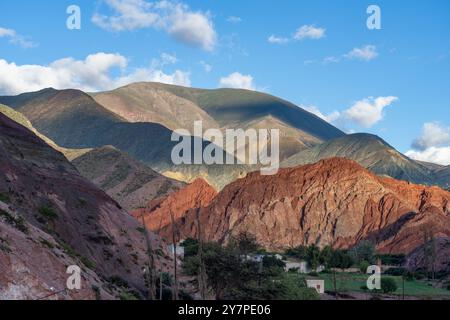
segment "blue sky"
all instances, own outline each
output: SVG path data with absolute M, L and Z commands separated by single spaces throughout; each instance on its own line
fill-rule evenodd
M 239 1 L 219 0 L 193 0 L 156 2 L 149 0 L 60 1 L 2 0 L 0 4 L 0 95 L 32 90 L 37 86 L 76 87 L 87 90 L 102 90 L 134 80 L 157 80 L 206 88 L 216 88 L 220 86 L 239 86 L 268 92 L 307 108 L 349 132 L 368 132 L 377 134 L 401 151 L 419 159 L 450 164 L 450 40 L 450 2 L 445 0 L 383 1 L 348 0 L 344 1 L 252 0 Z M 381 9 L 382 30 L 370 30 L 366 27 L 367 7 L 376 3 Z M 73 4 L 81 8 L 81 30 L 68 30 L 66 26 L 66 8 Z M 270 36 L 282 43 L 270 43 Z M 86 60 L 89 55 L 94 55 L 90 62 Z

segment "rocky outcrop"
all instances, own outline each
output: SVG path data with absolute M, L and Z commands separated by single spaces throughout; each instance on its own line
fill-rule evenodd
M 153 201 L 149 203 L 148 208 L 145 208 L 133 211 L 132 215 L 139 219 L 144 218 L 147 228 L 152 231 L 157 232 L 168 241 L 172 241 L 172 216 L 175 222 L 183 219 L 190 209 L 195 208 L 200 208 L 208 206 L 217 194 L 218 192 L 202 179 L 197 179 L 196 181 L 177 192 L 163 199 Z
M 66 292 L 52 298 L 95 298 L 99 292 L 103 299 L 118 297 L 118 292 L 114 290 L 117 282 L 108 279 L 118 279 L 137 292 L 145 292 L 146 287 L 142 272 L 142 268 L 148 260 L 144 235 L 139 230 L 140 224 L 134 219 L 106 194 L 80 175 L 77 171 L 64 157 L 27 129 L 1 114 L 0 115 L 0 298 L 5 299 L 35 299 L 66 288 L 66 266 L 77 265 L 82 268 L 82 292 Z M 162 243 L 152 235 L 154 247 L 163 249 Z M 157 264 L 167 264 L 163 257 L 159 257 Z
M 212 202 L 209 206 L 200 210 L 200 218 L 205 240 L 226 242 L 230 236 L 245 231 L 255 235 L 259 243 L 269 250 L 281 250 L 293 246 L 315 244 L 320 246 L 331 245 L 340 248 L 347 248 L 364 239 L 373 240 L 381 252 L 408 253 L 423 243 L 421 230 L 431 224 L 434 228 L 436 236 L 450 236 L 450 193 L 436 187 L 428 187 L 376 176 L 353 161 L 340 158 L 334 158 L 321 161 L 315 164 L 280 170 L 278 174 L 273 176 L 263 176 L 256 172 L 227 186 Z M 195 237 L 197 232 L 196 210 L 192 210 L 178 222 L 178 227 L 183 237 Z

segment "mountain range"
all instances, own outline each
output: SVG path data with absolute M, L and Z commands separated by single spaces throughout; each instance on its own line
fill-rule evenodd
M 243 231 L 252 233 L 266 250 L 279 251 L 300 245 L 332 245 L 337 248 L 349 248 L 363 240 L 373 241 L 380 252 L 413 254 L 407 264 L 421 264 L 424 231 L 432 230 L 444 248 L 450 235 L 449 209 L 450 193 L 436 186 L 450 188 L 450 167 L 416 161 L 403 155 L 378 136 L 367 134 L 346 134 L 314 115 L 288 102 L 264 93 L 229 89 L 206 90 L 151 83 L 136 83 L 109 92 L 87 93 L 77 90 L 46 89 L 21 95 L 0 97 L 1 142 L 0 221 L 0 283 L 14 283 L 0 290 L 8 298 L 16 292 L 27 292 L 27 298 L 48 294 L 51 287 L 57 288 L 64 275 L 64 266 L 82 263 L 91 289 L 86 291 L 86 295 L 116 298 L 124 288 L 109 280 L 119 278 L 140 295 L 146 290 L 140 269 L 145 263 L 145 242 L 140 226 L 143 218 L 148 229 L 170 242 L 175 225 L 182 238 L 196 237 L 200 224 L 205 239 L 222 243 Z M 176 142 L 170 139 L 174 130 L 182 128 L 192 130 L 193 121 L 202 121 L 204 128 L 231 129 L 280 129 L 282 169 L 274 176 L 261 176 L 256 165 L 173 165 L 170 154 Z M 25 266 L 31 278 L 17 276 L 13 264 Z M 164 252 L 164 242 L 152 233 L 154 245 Z M 212 143 L 200 137 L 188 137 L 205 147 Z M 168 259 L 163 253 L 157 263 L 168 266 Z M 51 280 L 45 270 L 51 270 L 58 276 Z M 67 298 L 78 298 L 67 293 Z
M 37 92 L 11 96 L 0 97 L 0 102 L 23 114 L 37 130 L 60 146 L 67 149 L 92 149 L 110 145 L 138 160 L 164 176 L 190 183 L 200 177 L 219 190 L 237 179 L 259 168 L 246 165 L 186 165 L 174 166 L 171 160 L 171 151 L 175 143 L 171 141 L 172 131 L 180 128 L 192 130 L 193 121 L 202 121 L 204 128 L 217 128 L 223 130 L 233 128 L 250 129 L 269 128 L 280 129 L 280 158 L 283 167 L 297 166 L 332 157 L 342 157 L 354 160 L 374 173 L 421 184 L 436 185 L 446 188 L 450 188 L 450 167 L 421 163 L 403 155 L 379 137 L 366 134 L 346 134 L 314 115 L 286 101 L 270 95 L 249 90 L 227 89 L 206 90 L 153 83 L 136 83 L 107 92 L 87 93 L 77 90 L 63 90 L 45 89 Z M 211 142 L 202 140 L 204 148 Z M 192 136 L 193 140 L 202 138 Z

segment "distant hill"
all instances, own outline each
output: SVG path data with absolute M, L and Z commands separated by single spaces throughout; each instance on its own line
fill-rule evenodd
M 333 138 L 344 136 L 343 132 L 314 115 L 284 100 L 267 94 L 254 91 L 234 89 L 224 89 L 210 90 L 189 88 L 157 83 L 145 83 L 141 82 L 128 85 L 112 91 L 92 94 L 95 100 L 107 109 L 133 122 L 154 122 L 159 123 L 173 130 L 183 128 L 192 130 L 194 120 L 202 120 L 205 128 L 238 128 L 247 129 L 252 128 L 281 129 L 281 155 L 283 159 L 300 151 Z
M 71 161 L 82 175 L 107 193 L 129 212 L 133 210 L 144 206 L 153 199 L 165 197 L 185 186 L 184 183 L 164 177 L 147 166 L 128 155 L 111 146 L 106 146 L 101 148 L 95 149 Z
M 299 153 L 282 162 L 282 167 L 294 167 L 300 165 L 312 163 L 328 158 L 341 157 L 353 160 L 376 174 L 389 176 L 398 179 L 408 181 L 415 183 L 431 185 L 435 184 L 443 186 L 450 181 L 445 179 L 445 174 L 439 174 L 435 171 L 442 167 L 435 165 L 426 165 L 411 159 L 403 155 L 383 140 L 375 135 L 365 134 L 354 134 L 331 140 L 313 148 Z

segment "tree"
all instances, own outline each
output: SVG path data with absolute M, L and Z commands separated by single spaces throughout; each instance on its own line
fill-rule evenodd
M 431 273 L 431 277 L 433 280 L 435 279 L 437 254 L 436 243 L 433 227 L 429 226 L 425 226 L 422 231 L 424 240 L 424 255 L 427 271 Z
M 393 293 L 398 289 L 398 287 L 394 279 L 393 278 L 383 277 L 381 280 L 381 291 L 386 294 Z
M 320 263 L 324 265 L 329 270 L 334 250 L 333 249 L 331 246 L 325 246 L 322 250 L 320 254 Z
M 353 259 L 355 263 L 359 264 L 363 261 L 367 261 L 368 263 L 373 264 L 375 263 L 375 259 L 376 253 L 375 246 L 369 241 L 360 241 L 357 245 L 352 248 L 349 252 Z
M 307 261 L 310 267 L 313 271 L 316 271 L 319 266 L 320 262 L 320 258 L 321 254 L 320 248 L 314 245 L 311 246 L 307 248 Z
M 248 232 L 245 231 L 240 233 L 237 236 L 231 237 L 229 244 L 229 248 L 237 251 L 239 255 L 241 255 L 245 256 L 258 251 L 260 247 L 257 241 L 255 236 Z
M 291 257 L 303 260 L 307 258 L 307 254 L 308 248 L 305 246 L 299 246 L 297 247 L 288 249 L 285 251 L 285 255 Z
M 346 269 L 351 267 L 354 263 L 354 262 L 351 256 L 346 252 L 342 250 L 334 250 L 330 262 L 330 268 Z

